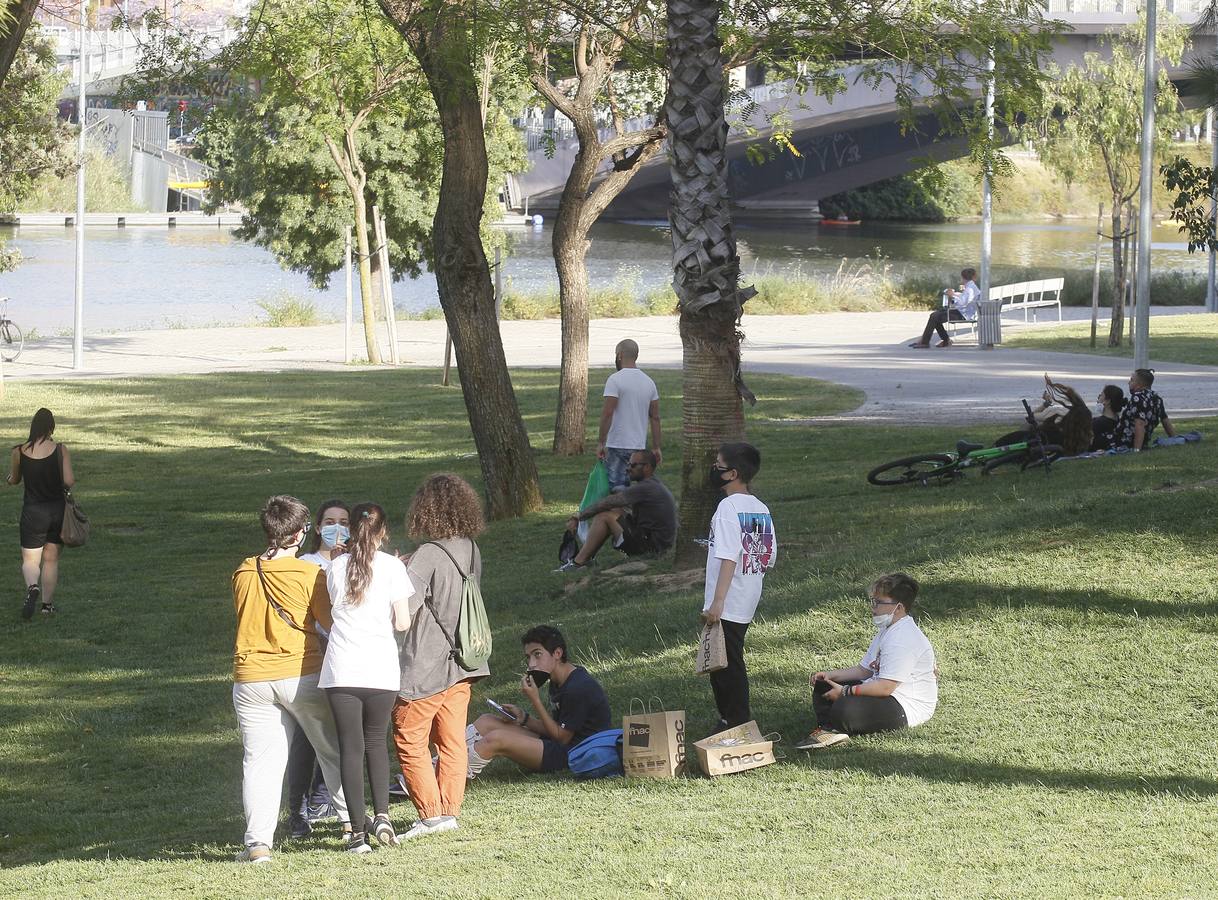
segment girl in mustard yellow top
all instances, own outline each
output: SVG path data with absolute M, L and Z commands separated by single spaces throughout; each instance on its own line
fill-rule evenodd
M 240 862 L 269 862 L 290 744 L 297 728 L 303 729 L 317 753 L 336 810 L 343 821 L 349 820 L 341 789 L 338 746 L 333 718 L 324 693 L 317 687 L 323 656 L 315 624 L 330 627 L 329 598 L 324 576 L 317 565 L 294 558 L 311 525 L 306 507 L 294 497 L 280 495 L 268 499 L 259 516 L 269 544 L 264 552 L 241 563 L 232 579 L 236 619 L 233 701 L 243 744 L 243 802 L 246 819 L 245 848 L 237 857 Z

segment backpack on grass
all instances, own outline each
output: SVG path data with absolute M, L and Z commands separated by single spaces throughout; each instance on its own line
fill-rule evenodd
M 449 633 L 440 620 L 430 599 L 426 599 L 425 603 L 450 646 L 450 657 L 465 671 L 475 671 L 486 665 L 492 652 L 492 634 L 481 593 L 478 577 L 473 571 L 474 557 L 474 543 L 471 539 L 470 568 L 468 573 L 464 571 L 445 547 L 435 542 L 426 542 L 442 550 L 462 577 L 463 587 L 459 618 L 455 637 Z
M 622 749 L 623 732 L 621 728 L 599 731 L 584 740 L 568 751 L 568 766 L 577 779 L 584 780 L 623 776 Z

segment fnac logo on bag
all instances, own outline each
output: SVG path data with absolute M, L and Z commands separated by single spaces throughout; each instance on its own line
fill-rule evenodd
M 651 744 L 651 725 L 642 723 L 631 723 L 629 726 L 628 745 L 634 747 L 639 747 L 648 748 Z
M 736 754 L 725 753 L 720 756 L 720 764 L 726 768 L 736 768 L 756 763 L 764 762 L 766 755 L 764 751 L 757 751 L 752 753 Z
M 703 632 L 700 651 L 701 656 L 699 669 L 704 669 L 709 668 L 711 661 L 711 655 L 712 651 L 711 644 L 711 628 L 706 628 Z
M 675 764 L 678 768 L 685 763 L 686 756 L 685 737 L 685 725 L 683 717 L 675 720 L 674 727 L 676 743 L 675 754 Z

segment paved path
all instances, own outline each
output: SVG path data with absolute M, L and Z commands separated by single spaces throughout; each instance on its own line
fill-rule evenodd
M 1019 420 L 1019 397 L 1038 398 L 1044 371 L 1075 387 L 1090 401 L 1107 382 L 1124 385 L 1131 367 L 1128 360 L 1002 348 L 987 352 L 965 344 L 946 349 L 914 350 L 905 346 L 919 333 L 927 314 L 920 312 L 840 313 L 802 316 L 745 316 L 745 369 L 815 377 L 865 390 L 866 403 L 841 419 L 906 423 Z M 126 377 L 190 373 L 342 368 L 342 329 L 339 324 L 307 328 L 213 328 L 134 332 L 92 336 L 85 341 L 86 372 L 72 372 L 70 339 L 39 340 L 15 363 L 4 366 L 7 379 Z M 593 365 L 611 365 L 616 342 L 626 336 L 640 341 L 643 367 L 680 367 L 681 351 L 675 316 L 593 321 L 590 352 Z M 1152 362 L 1161 391 L 1173 416 L 1218 415 L 1218 347 L 1214 367 Z M 559 321 L 503 322 L 502 329 L 508 361 L 511 366 L 556 366 L 559 361 Z M 407 365 L 437 367 L 443 362 L 443 322 L 399 322 L 400 351 Z M 1199 308 L 1163 308 L 1155 314 L 1197 312 Z M 362 332 L 352 335 L 357 356 L 362 354 Z M 1088 310 L 1068 309 L 1071 319 L 1088 315 Z

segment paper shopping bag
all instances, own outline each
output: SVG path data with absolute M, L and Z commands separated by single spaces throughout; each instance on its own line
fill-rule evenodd
M 754 769 L 776 762 L 772 741 L 764 738 L 755 720 L 732 728 L 696 742 L 694 746 L 702 769 L 706 774 L 712 777 Z
M 686 766 L 685 729 L 685 711 L 647 710 L 640 701 L 636 700 L 631 703 L 631 713 L 623 717 L 622 727 L 623 733 L 622 751 L 623 767 L 627 777 L 646 778 L 672 778 L 684 775 Z M 636 704 L 640 707 L 640 713 L 633 712 Z
M 727 658 L 724 634 L 721 622 L 704 625 L 698 647 L 696 661 L 696 673 L 700 675 L 715 672 L 727 668 Z

